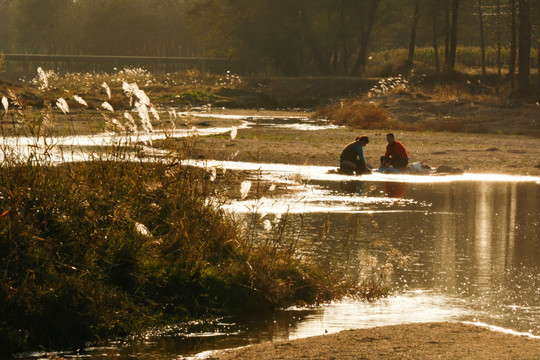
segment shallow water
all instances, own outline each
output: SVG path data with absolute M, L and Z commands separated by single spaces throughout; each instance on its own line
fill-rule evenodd
M 417 311 L 423 319 L 433 316 L 433 320 L 438 320 L 441 313 L 421 306 L 409 308 L 417 299 L 427 297 L 447 311 L 441 312 L 455 320 L 480 322 L 540 336 L 540 180 L 517 178 L 513 181 L 494 176 L 490 182 L 485 175 L 482 181 L 473 180 L 444 182 L 437 178 L 429 183 L 427 177 L 418 182 L 405 182 L 370 180 L 368 175 L 365 181 L 355 180 L 338 181 L 312 180 L 301 195 L 293 199 L 266 199 L 233 203 L 228 206 L 235 212 L 256 210 L 271 221 L 283 211 L 289 212 L 288 218 L 296 216 L 304 226 L 320 234 L 324 222 L 329 221 L 333 229 L 328 236 L 328 249 L 337 248 L 349 232 L 351 224 L 355 224 L 355 237 L 348 239 L 352 260 L 355 255 L 360 264 L 366 255 L 384 257 L 384 250 L 378 250 L 376 245 L 382 240 L 391 243 L 393 247 L 416 258 L 411 269 L 396 269 L 392 286 L 397 297 L 390 300 L 399 302 L 401 308 L 409 309 L 402 321 L 417 321 Z M 366 305 L 354 303 L 361 315 L 345 317 L 351 327 L 369 325 L 371 320 L 363 319 Z M 322 315 L 332 326 L 336 325 L 330 313 L 352 306 L 350 302 L 326 307 Z M 381 318 L 385 319 L 402 316 L 392 307 L 388 308 L 383 301 Z
M 260 116 L 230 115 L 201 112 L 177 112 L 177 116 L 181 117 L 185 116 L 199 118 L 221 118 L 241 121 L 238 126 L 226 127 L 204 127 L 174 128 L 162 130 L 155 130 L 149 133 L 141 131 L 130 133 L 121 133 L 105 132 L 92 134 L 61 136 L 48 136 L 30 137 L 8 136 L 0 137 L 0 161 L 3 161 L 5 156 L 14 154 L 20 158 L 25 159 L 31 155 L 35 157 L 55 163 L 65 162 L 86 161 L 96 158 L 101 158 L 105 152 L 105 147 L 116 146 L 130 146 L 136 144 L 149 144 L 153 141 L 169 138 L 178 138 L 194 136 L 205 136 L 230 133 L 236 130 L 258 126 L 263 127 L 276 127 L 301 130 L 305 131 L 340 128 L 324 120 L 311 119 L 305 116 Z M 164 156 L 168 154 L 147 146 L 148 155 Z M 136 160 L 137 153 L 125 154 L 127 156 L 131 155 Z
M 540 178 L 514 176 L 469 174 L 452 176 L 420 175 L 392 175 L 376 174 L 360 177 L 331 174 L 326 167 L 208 161 L 191 161 L 190 164 L 211 168 L 250 170 L 266 181 L 296 189 L 294 195 L 280 196 L 234 201 L 226 205 L 226 209 L 240 216 L 261 218 L 260 233 L 270 232 L 285 214 L 294 223 L 306 230 L 306 240 L 312 241 L 318 237 L 325 222 L 330 221 L 331 229 L 322 245 L 310 255 L 322 258 L 333 256 L 332 250 L 347 240 L 351 265 L 360 266 L 366 262 L 383 261 L 388 249 L 379 244 L 388 244 L 415 259 L 410 268 L 396 268 L 390 280 L 392 295 L 387 298 L 372 302 L 350 300 L 308 309 L 289 309 L 268 314 L 254 314 L 248 318 L 225 318 L 213 323 L 190 323 L 151 331 L 140 338 L 60 354 L 65 357 L 116 358 L 138 357 L 164 359 L 187 357 L 217 349 L 241 346 L 257 342 L 297 338 L 334 332 L 345 329 L 430 321 L 462 321 L 483 324 L 508 331 L 540 336 Z M 42 354 L 28 354 L 28 358 L 37 358 Z

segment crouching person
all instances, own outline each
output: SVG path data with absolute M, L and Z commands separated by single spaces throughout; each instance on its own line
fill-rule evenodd
M 398 169 L 407 167 L 408 163 L 408 155 L 407 151 L 401 142 L 395 140 L 394 134 L 390 133 L 387 136 L 387 140 L 388 142 L 384 156 L 381 157 L 381 168 L 392 166 L 394 168 Z
M 340 172 L 347 173 L 355 173 L 356 175 L 367 174 L 371 174 L 371 171 L 367 168 L 366 161 L 364 156 L 363 149 L 369 142 L 369 138 L 364 135 L 356 138 L 355 141 L 347 145 L 343 150 L 340 157 Z

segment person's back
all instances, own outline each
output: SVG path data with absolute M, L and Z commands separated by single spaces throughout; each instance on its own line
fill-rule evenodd
M 347 145 L 343 150 L 340 157 L 340 171 L 349 173 L 356 172 L 354 173 L 359 174 L 372 173 L 367 169 L 366 164 L 363 152 L 363 147 L 369 143 L 369 138 L 366 136 L 356 137 L 355 141 Z
M 355 161 L 358 159 L 359 155 L 359 149 L 363 155 L 363 151 L 360 144 L 358 140 L 355 140 L 347 145 L 343 150 L 340 157 L 340 161 Z

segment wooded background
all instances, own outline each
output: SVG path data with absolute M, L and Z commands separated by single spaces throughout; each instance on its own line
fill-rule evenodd
M 193 57 L 222 57 L 244 61 L 253 72 L 277 75 L 364 75 L 367 66 L 375 62 L 402 60 L 409 65 L 420 61 L 431 66 L 438 73 L 451 73 L 460 64 L 482 68 L 484 76 L 488 68 L 496 68 L 499 74 L 515 74 L 521 91 L 528 91 L 531 76 L 540 61 L 540 0 L 166 0 L 0 0 L 0 52 L 7 54 L 23 53 L 36 54 L 170 56 Z

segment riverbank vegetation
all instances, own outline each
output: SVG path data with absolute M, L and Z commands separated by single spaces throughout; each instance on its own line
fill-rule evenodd
M 1 279 L 0 334 L 2 354 L 39 346 L 50 348 L 80 346 L 87 341 L 127 335 L 155 325 L 252 310 L 268 310 L 296 304 L 311 304 L 351 295 L 374 297 L 386 294 L 376 276 L 361 278 L 337 270 L 333 272 L 315 262 L 303 261 L 299 253 L 302 246 L 277 231 L 263 234 L 271 238 L 261 242 L 262 234 L 242 231 L 242 225 L 220 210 L 215 187 L 201 171 L 169 163 L 148 164 L 124 162 L 95 161 L 81 164 L 67 164 L 56 166 L 15 164 L 3 165 L 0 171 L 0 241 Z M 287 220 L 284 216 L 275 229 L 287 228 Z
M 540 102 L 523 101 L 512 99 L 508 90 L 504 85 L 498 86 L 496 82 L 489 83 L 483 82 L 476 76 L 465 77 L 459 82 L 443 83 L 416 76 L 409 78 L 399 75 L 382 79 L 369 90 L 362 94 L 340 99 L 318 107 L 311 117 L 327 119 L 338 125 L 344 125 L 351 129 L 382 129 L 410 131 L 447 131 L 461 133 L 484 133 L 517 134 L 540 137 L 540 124 L 537 119 L 540 115 Z
M 121 140 L 132 125 L 143 132 L 152 130 L 145 94 L 130 87 L 122 96 L 138 102 L 140 119 L 133 125 L 130 116 L 102 104 L 99 113 L 107 129 L 118 131 L 118 139 L 83 162 L 57 162 L 58 158 L 69 159 L 60 152 L 74 150 L 60 148 L 44 140 L 56 123 L 64 121 L 71 110 L 64 97 L 51 103 L 51 89 L 40 89 L 41 93 L 48 103 L 39 110 L 26 108 L 18 96 L 12 92 L 2 99 L 4 114 L 10 120 L 1 127 L 17 127 L 17 136 L 30 136 L 29 154 L 21 155 L 7 136 L 1 146 L 0 183 L 0 355 L 5 356 L 17 351 L 39 347 L 50 349 L 82 346 L 87 342 L 133 334 L 152 326 L 233 313 L 268 310 L 290 306 L 319 303 L 348 296 L 375 298 L 387 294 L 385 279 L 389 268 L 367 267 L 353 271 L 346 266 L 347 248 L 335 249 L 336 263 L 322 263 L 305 256 L 323 246 L 328 224 L 308 242 L 299 241 L 299 232 L 284 214 L 272 224 L 260 226 L 264 215 L 255 213 L 251 222 L 244 222 L 221 210 L 220 205 L 227 201 L 234 174 L 183 166 L 182 151 L 172 152 L 152 161 L 144 157 L 139 144 Z M 79 91 L 71 93 L 72 102 L 81 106 L 76 115 L 85 118 L 87 103 Z M 257 192 L 249 193 L 251 181 L 242 181 L 242 196 L 257 196 Z M 113 98 L 110 88 L 101 85 L 102 96 Z M 151 120 L 158 123 L 158 115 Z

